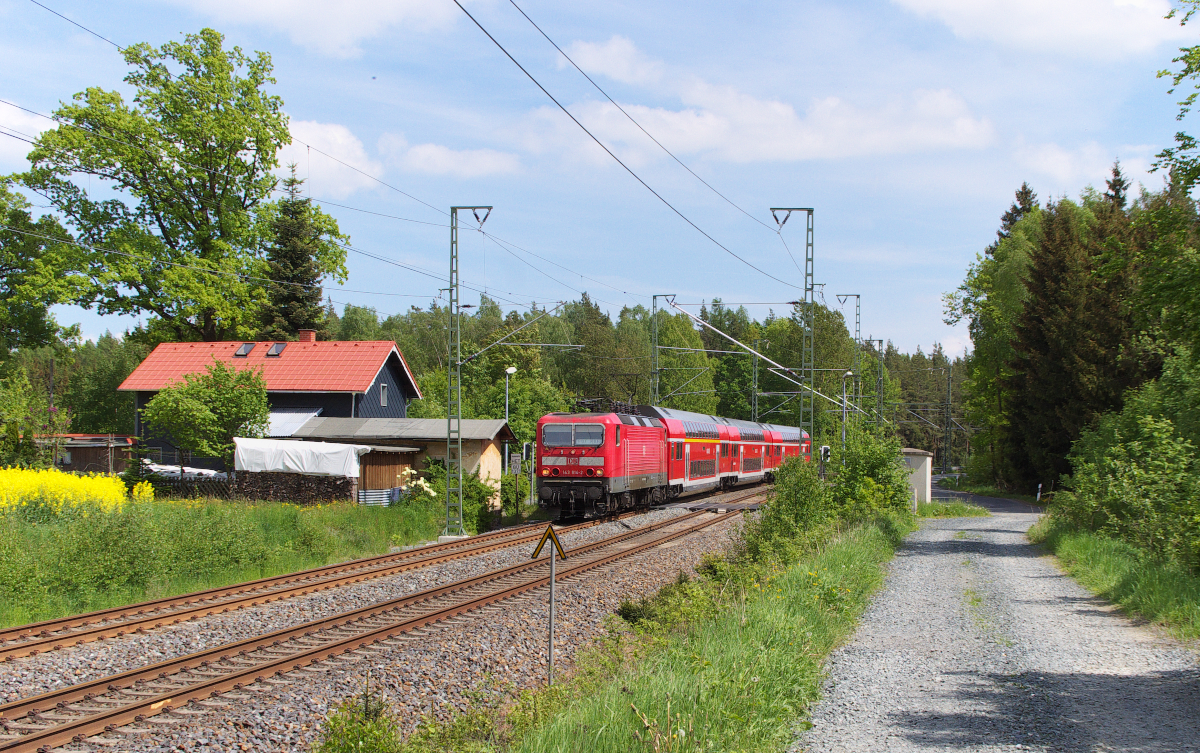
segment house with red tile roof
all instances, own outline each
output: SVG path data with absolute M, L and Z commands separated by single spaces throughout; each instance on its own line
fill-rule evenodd
M 167 438 L 148 436 L 141 420 L 141 411 L 158 391 L 182 381 L 185 375 L 203 373 L 214 360 L 239 368 L 259 369 L 266 383 L 272 422 L 267 436 L 288 437 L 313 417 L 360 418 L 406 418 L 409 401 L 422 398 L 413 374 L 393 341 L 316 341 L 314 331 L 301 331 L 299 342 L 205 342 L 163 343 L 157 346 L 117 389 L 135 393 L 135 431 L 154 455 L 164 463 L 180 462 L 177 451 Z M 212 464 L 192 461 L 194 465 L 205 467 Z

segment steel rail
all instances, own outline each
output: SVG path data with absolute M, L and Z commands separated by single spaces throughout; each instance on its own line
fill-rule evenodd
M 338 638 L 324 646 L 306 647 L 285 656 L 270 656 L 260 664 L 234 668 L 231 672 L 167 691 L 150 692 L 121 707 L 106 709 L 39 730 L 28 730 L 26 734 L 0 743 L 0 751 L 46 750 L 70 742 L 82 742 L 86 737 L 171 710 L 192 701 L 205 699 L 275 675 L 280 675 L 433 624 L 546 585 L 550 577 L 546 574 L 423 614 L 367 629 L 364 633 Z M 187 660 L 194 663 L 210 656 L 227 661 L 231 652 L 244 643 L 257 643 L 259 647 L 278 648 L 280 633 L 310 634 L 316 629 L 330 630 L 352 621 L 361 622 L 363 617 L 346 621 L 347 614 L 237 644 L 232 644 L 139 670 L 48 693 L 38 697 L 0 706 L 0 715 L 16 712 L 33 720 L 59 721 L 42 717 L 32 703 L 52 703 L 59 711 L 71 711 L 69 703 L 91 699 L 100 685 L 108 692 L 123 690 L 138 679 L 165 679 L 170 670 L 165 667 Z M 739 515 L 741 511 L 712 516 L 703 521 L 567 568 L 559 577 L 568 578 L 663 544 Z M 546 557 L 376 606 L 374 616 L 400 608 L 399 602 L 416 603 L 491 581 L 496 581 L 523 571 L 546 566 Z M 614 546 L 654 531 L 648 526 L 573 550 L 575 555 Z M 658 528 L 676 525 L 703 513 L 693 513 L 654 525 Z M 182 664 L 178 669 L 179 673 L 193 668 Z M 244 657 L 251 650 L 241 650 L 237 654 Z M 3 727 L 10 730 L 12 724 L 6 721 Z
M 540 526 L 534 523 L 478 535 L 468 539 L 373 556 L 281 575 L 52 620 L 0 629 L 0 662 L 112 637 L 118 637 L 201 618 L 353 584 L 447 561 L 490 552 L 524 543 L 540 535 Z M 565 526 L 560 531 L 571 532 L 636 515 L 641 512 L 627 512 L 619 515 Z
M 371 617 L 378 613 L 413 604 L 537 567 L 540 563 L 527 561 L 415 593 L 297 625 L 181 657 L 165 660 L 156 664 L 97 679 L 67 688 L 52 691 L 36 696 L 0 705 L 0 720 L 18 716 L 55 705 L 62 700 L 74 700 L 112 685 L 128 685 L 140 679 L 154 678 L 163 672 L 180 671 L 184 668 L 207 660 L 213 656 L 247 652 L 259 647 L 334 625 Z M 628 531 L 578 548 L 572 551 L 582 554 L 697 517 L 707 511 L 699 511 Z M 75 691 L 69 699 L 63 696 L 66 691 Z
M 117 607 L 82 614 L 0 629 L 0 645 L 44 632 L 84 626 L 100 621 L 117 619 L 126 616 L 169 607 L 188 604 L 196 601 L 241 595 L 249 591 L 359 568 L 368 568 L 377 564 L 408 559 L 436 551 L 441 552 L 467 548 L 483 540 L 502 539 L 523 534 L 525 528 L 535 524 L 528 524 L 520 527 L 485 533 L 468 539 L 373 556 L 270 577 Z
M 466 540 L 377 556 L 254 581 L 51 621 L 16 627 L 0 632 L 0 642 L 6 634 L 18 636 L 0 644 L 0 662 L 108 638 L 143 632 L 187 621 L 310 594 L 448 561 L 486 553 L 534 540 L 541 534 L 541 528 L 534 524 L 489 535 L 485 534 Z M 565 533 L 609 522 L 613 517 L 563 527 Z M 626 513 L 614 519 L 621 519 L 638 513 Z

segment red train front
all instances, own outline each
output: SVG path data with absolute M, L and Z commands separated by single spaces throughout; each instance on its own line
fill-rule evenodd
M 772 479 L 773 471 L 788 457 L 812 457 L 809 436 L 797 428 L 737 420 L 649 406 L 638 406 L 637 414 L 615 413 L 550 414 L 539 420 L 537 438 L 539 504 L 560 507 L 561 517 L 602 515 L 660 503 L 681 495 Z

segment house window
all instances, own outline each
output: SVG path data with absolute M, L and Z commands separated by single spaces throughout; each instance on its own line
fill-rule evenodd
M 287 346 L 287 342 L 277 342 L 272 344 L 266 354 L 269 357 L 279 357 Z
M 243 358 L 247 357 L 254 348 L 257 343 L 250 342 L 248 343 L 244 343 L 239 346 L 235 352 L 234 356 Z
M 386 383 L 380 384 L 380 407 L 387 407 L 388 403 L 388 394 L 387 390 L 388 386 Z

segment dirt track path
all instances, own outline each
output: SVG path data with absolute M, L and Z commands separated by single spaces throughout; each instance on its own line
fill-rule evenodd
M 884 588 L 870 606 L 854 639 L 831 657 L 825 697 L 813 711 L 813 728 L 800 736 L 793 750 L 831 753 L 880 753 L 884 751 L 1200 751 L 1200 669 L 1195 652 L 1148 627 L 1137 625 L 1066 576 L 1023 535 L 1038 517 L 1027 504 L 975 497 L 994 512 L 992 517 L 930 521 L 909 537 L 892 565 Z

